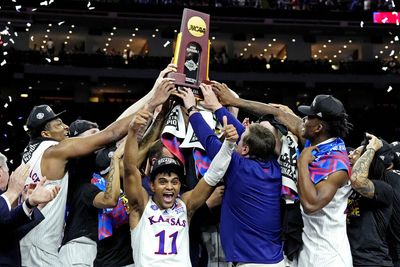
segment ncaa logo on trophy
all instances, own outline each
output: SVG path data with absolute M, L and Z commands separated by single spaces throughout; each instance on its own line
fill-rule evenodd
M 177 37 L 174 55 L 174 62 L 177 66 L 177 73 L 171 73 L 167 76 L 175 79 L 175 83 L 179 91 L 179 87 L 187 87 L 191 88 L 196 98 L 203 98 L 199 87 L 200 83 L 209 83 L 209 52 L 210 48 L 209 33 L 209 25 L 210 15 L 204 13 L 185 8 L 183 14 L 180 31 Z

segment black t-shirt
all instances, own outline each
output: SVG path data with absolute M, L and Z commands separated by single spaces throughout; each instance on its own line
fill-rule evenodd
M 69 203 L 70 207 L 70 211 L 67 219 L 66 226 L 64 232 L 64 236 L 62 244 L 66 244 L 68 241 L 84 236 L 96 241 L 98 240 L 97 231 L 98 233 L 98 209 L 93 206 L 93 201 L 97 194 L 102 192 L 98 187 L 89 183 L 87 183 L 80 186 L 71 194 L 71 198 Z
M 387 182 L 392 186 L 393 190 L 393 211 L 389 229 L 388 238 L 389 248 L 390 254 L 393 260 L 396 261 L 400 260 L 400 171 L 395 170 L 387 172 Z
M 132 254 L 130 228 L 129 224 L 125 224 L 114 230 L 112 236 L 106 238 L 98 242 L 97 255 L 93 265 L 96 267 L 118 267 L 128 265 L 133 263 L 133 259 Z
M 387 233 L 392 212 L 393 192 L 392 187 L 384 181 L 372 180 L 375 187 L 375 193 L 372 199 L 364 197 L 354 191 L 349 198 L 348 205 L 348 220 L 347 231 L 352 253 L 353 261 L 353 266 L 394 266 L 389 255 L 388 245 L 386 239 Z

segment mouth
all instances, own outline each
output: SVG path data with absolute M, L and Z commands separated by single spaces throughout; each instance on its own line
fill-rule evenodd
M 164 193 L 163 196 L 163 201 L 166 203 L 172 203 L 174 198 L 174 193 L 170 192 L 166 193 Z

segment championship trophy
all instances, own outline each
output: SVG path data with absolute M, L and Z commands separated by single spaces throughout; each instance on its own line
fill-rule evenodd
M 168 77 L 174 78 L 177 87 L 190 87 L 196 97 L 202 99 L 202 94 L 199 87 L 200 83 L 209 83 L 209 79 L 208 75 L 209 69 L 209 52 L 210 48 L 209 33 L 209 14 L 207 14 L 185 8 L 183 14 L 180 32 L 177 37 L 175 48 L 173 63 L 177 65 L 177 72 L 168 74 Z

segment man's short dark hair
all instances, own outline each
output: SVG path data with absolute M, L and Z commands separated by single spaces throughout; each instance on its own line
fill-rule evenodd
M 323 120 L 322 118 L 322 124 L 331 137 L 339 137 L 343 139 L 346 138 L 353 126 L 348 120 L 348 115 L 343 113 L 343 117 L 338 118 L 330 120 Z
M 257 123 L 249 125 L 249 134 L 243 137 L 243 144 L 246 144 L 249 148 L 249 156 L 263 160 L 269 160 L 270 156 L 273 155 L 275 146 L 275 138 L 271 131 Z
M 162 155 L 163 150 L 164 146 L 161 140 L 162 139 L 159 139 L 153 143 L 149 149 L 148 153 L 147 154 L 147 158 L 149 159 L 156 158 L 160 158 Z

